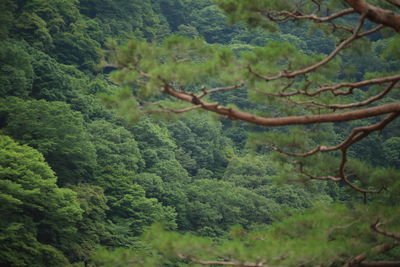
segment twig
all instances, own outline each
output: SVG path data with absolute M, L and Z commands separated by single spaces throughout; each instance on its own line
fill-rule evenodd
M 268 265 L 265 265 L 265 261 L 262 261 L 258 263 L 247 262 L 243 262 L 223 261 L 212 261 L 202 260 L 197 258 L 190 255 L 188 255 L 178 254 L 178 257 L 182 259 L 186 259 L 198 264 L 204 265 L 208 265 L 227 266 L 231 266 L 250 267 L 265 267 Z
M 289 72 L 282 72 L 275 76 L 267 77 L 260 74 L 256 72 L 249 66 L 248 67 L 249 72 L 258 78 L 267 81 L 267 82 L 284 78 L 291 78 L 311 72 L 325 65 L 333 59 L 342 50 L 349 44 L 355 40 L 361 38 L 365 36 L 373 33 L 383 28 L 384 26 L 380 25 L 370 30 L 360 34 L 359 33 L 364 23 L 365 19 L 365 14 L 360 19 L 359 23 L 355 29 L 353 35 L 339 43 L 337 46 L 329 55 L 319 62 L 315 64 L 300 70 Z
M 380 227 L 384 225 L 384 223 L 380 222 L 380 219 L 377 219 L 377 221 L 375 223 L 371 224 L 371 229 L 376 232 L 387 237 L 389 237 L 394 239 L 398 241 L 400 241 L 400 234 L 397 234 L 383 230 Z

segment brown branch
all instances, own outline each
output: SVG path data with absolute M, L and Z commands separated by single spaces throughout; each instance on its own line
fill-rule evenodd
M 239 110 L 218 105 L 214 103 L 209 103 L 201 100 L 186 92 L 178 91 L 168 84 L 164 85 L 164 93 L 181 100 L 187 102 L 197 105 L 201 105 L 203 109 L 207 110 L 232 119 L 245 121 L 254 124 L 265 126 L 278 126 L 301 125 L 317 123 L 334 122 L 340 122 L 349 121 L 378 116 L 390 113 L 400 113 L 400 102 L 379 105 L 379 106 L 344 112 L 342 113 L 333 113 L 317 115 L 291 116 L 275 118 L 258 116 L 250 113 L 244 112 Z
M 272 147 L 271 149 L 273 150 L 289 156 L 298 157 L 307 157 L 315 154 L 319 152 L 327 152 L 336 150 L 339 148 L 334 147 L 330 147 L 324 146 L 320 145 L 322 146 L 317 146 L 317 147 L 307 152 L 301 153 L 296 153 L 285 151 L 277 147 Z
M 371 194 L 378 194 L 385 190 L 385 187 L 383 187 L 377 190 L 370 190 L 361 188 L 357 186 L 350 182 L 346 176 L 344 176 L 346 177 L 342 180 L 354 190 L 364 194 L 370 193 Z
M 378 262 L 362 262 L 358 264 L 358 267 L 399 267 L 400 265 L 400 261 L 380 261 Z
M 354 34 L 337 45 L 337 46 L 329 55 L 319 62 L 315 64 L 300 70 L 288 72 L 289 71 L 284 71 L 275 76 L 266 77 L 256 72 L 249 66 L 247 67 L 250 73 L 251 73 L 257 77 L 268 82 L 270 81 L 277 80 L 283 78 L 291 78 L 311 72 L 325 65 L 331 61 L 334 57 L 350 43 L 357 39 L 361 38 L 365 36 L 373 33 L 383 28 L 381 25 L 360 34 L 359 33 L 363 25 L 365 20 L 365 16 L 362 16 L 357 26 L 354 31 Z
M 339 150 L 345 150 L 353 144 L 368 136 L 371 133 L 382 129 L 392 121 L 400 115 L 400 113 L 392 113 L 385 118 L 381 121 L 375 124 L 367 126 L 358 127 L 353 129 L 350 135 L 341 143 L 335 146 L 319 146 L 307 152 L 301 153 L 294 153 L 285 151 L 280 149 L 276 147 L 272 147 L 273 150 L 283 153 L 290 156 L 299 157 L 307 157 L 315 154 L 318 152 L 329 152 Z
M 328 235 L 332 234 L 334 231 L 347 229 L 348 228 L 354 225 L 357 221 L 358 220 L 354 221 L 346 225 L 339 226 L 335 226 L 331 227 L 328 231 Z
M 349 137 L 340 144 L 337 147 L 341 149 L 346 149 L 354 143 L 359 141 L 367 136 L 371 133 L 382 129 L 388 124 L 399 116 L 400 114 L 398 111 L 397 113 L 393 113 L 384 118 L 383 120 L 375 124 L 369 126 L 365 126 L 354 128 L 351 133 Z
M 397 234 L 383 230 L 380 227 L 384 225 L 384 223 L 381 223 L 379 219 L 376 222 L 371 225 L 371 229 L 376 232 L 387 237 L 393 238 L 394 239 L 398 241 L 400 241 L 400 234 Z
M 307 176 L 311 179 L 315 180 L 330 181 L 338 182 L 342 180 L 342 178 L 341 177 L 327 176 L 318 176 L 312 175 L 304 171 L 303 164 L 301 163 L 299 163 L 300 167 L 299 169 L 300 173 L 301 173 Z
M 182 259 L 186 259 L 198 264 L 204 265 L 208 265 L 227 266 L 231 266 L 250 267 L 261 267 L 266 266 L 264 261 L 258 263 L 246 262 L 242 262 L 222 261 L 212 261 L 202 260 L 192 256 L 188 255 L 186 255 L 178 254 L 178 257 Z
M 236 89 L 243 86 L 244 84 L 244 83 L 242 80 L 241 82 L 237 84 L 232 86 L 222 87 L 214 88 L 206 91 L 204 87 L 200 89 L 203 93 L 197 96 L 198 99 L 200 99 L 204 97 L 209 94 L 222 91 L 227 91 Z
M 356 12 L 362 15 L 365 15 L 367 19 L 378 24 L 381 24 L 392 28 L 396 30 L 396 31 L 400 31 L 400 15 L 388 10 L 382 9 L 372 5 L 362 0 L 345 0 Z
M 400 112 L 397 113 L 393 113 L 389 115 L 379 122 L 372 125 L 354 128 L 349 136 L 341 143 L 335 146 L 319 146 L 307 152 L 301 153 L 294 153 L 285 151 L 280 149 L 276 147 L 272 147 L 273 150 L 290 156 L 299 157 L 307 157 L 315 154 L 319 152 L 328 152 L 337 150 L 341 150 L 341 160 L 338 171 L 339 175 L 338 177 L 332 176 L 320 176 L 312 175 L 306 172 L 303 167 L 302 163 L 299 163 L 300 167 L 300 173 L 301 173 L 307 176 L 311 179 L 320 180 L 328 180 L 337 182 L 342 181 L 348 185 L 354 190 L 364 194 L 365 200 L 366 202 L 366 193 L 379 193 L 386 189 L 385 186 L 378 190 L 374 190 L 364 189 L 356 185 L 349 181 L 349 175 L 345 175 L 345 168 L 347 161 L 347 151 L 350 146 L 366 137 L 375 131 L 381 130 L 388 124 L 400 115 Z
M 276 94 L 268 93 L 270 96 L 281 97 L 288 97 L 298 95 L 303 95 L 312 97 L 325 92 L 331 91 L 335 95 L 341 95 L 350 94 L 347 92 L 335 92 L 340 89 L 348 87 L 352 90 L 355 88 L 359 88 L 361 87 L 392 82 L 396 82 L 400 81 L 400 75 L 392 75 L 394 76 L 389 76 L 381 78 L 376 78 L 353 83 L 349 82 L 345 82 L 333 85 L 319 87 L 312 92 L 310 92 L 307 90 L 285 93 L 282 91 Z
M 339 29 L 352 33 L 354 33 L 354 30 L 352 28 L 341 25 L 338 25 L 336 24 L 332 21 L 330 21 L 330 23 L 333 28 L 332 32 L 338 31 L 336 30 Z
M 400 7 L 400 0 L 385 0 L 388 2 L 393 5 L 398 6 L 396 7 Z
M 398 245 L 400 244 L 396 243 L 386 243 L 384 244 L 378 245 L 371 249 L 372 252 L 380 254 L 383 253 L 387 252 L 392 249 Z M 358 267 L 361 266 L 362 262 L 367 258 L 367 254 L 366 253 L 362 253 L 362 254 L 356 256 L 348 260 L 346 266 L 354 267 Z
M 394 81 L 396 82 L 393 82 L 388 86 L 382 92 L 363 101 L 347 104 L 337 104 L 329 105 L 320 103 L 313 101 L 307 101 L 299 102 L 291 100 L 289 101 L 293 103 L 293 104 L 302 105 L 312 106 L 320 108 L 337 110 L 338 109 L 345 109 L 359 107 L 365 106 L 370 104 L 380 99 L 381 99 L 390 92 L 398 81 Z
M 171 108 L 165 106 L 160 103 L 153 102 L 149 102 L 139 98 L 140 97 L 134 97 L 137 99 L 142 103 L 143 103 L 143 106 L 140 106 L 141 109 L 145 109 L 146 106 L 156 106 L 160 108 L 160 110 L 150 109 L 148 109 L 144 110 L 149 113 L 160 113 L 165 112 L 179 114 L 191 111 L 202 107 L 199 105 L 191 106 L 179 109 L 175 109 Z
M 180 109 L 176 109 L 168 108 L 162 105 L 157 103 L 153 103 L 153 105 L 155 105 L 161 108 L 160 110 L 148 110 L 148 112 L 153 113 L 160 113 L 165 112 L 179 114 L 191 111 L 202 107 L 200 105 L 188 107 Z
M 356 12 L 353 8 L 350 8 L 339 11 L 338 12 L 325 17 L 318 17 L 315 13 L 310 15 L 304 14 L 298 11 L 288 12 L 290 11 L 280 11 L 275 13 L 274 15 L 281 16 L 286 17 L 284 18 L 290 17 L 297 20 L 305 19 L 306 20 L 311 20 L 318 23 L 328 22 L 333 20 Z M 272 16 L 272 12 L 268 11 L 262 11 L 262 13 L 268 13 Z

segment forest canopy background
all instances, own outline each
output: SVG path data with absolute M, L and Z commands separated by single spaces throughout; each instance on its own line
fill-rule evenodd
M 400 3 L 396 1 L 307 1 L 115 0 L 1 0 L 0 5 L 0 263 L 5 266 L 186 266 L 196 265 L 267 266 L 396 266 L 399 262 L 400 145 L 399 60 Z

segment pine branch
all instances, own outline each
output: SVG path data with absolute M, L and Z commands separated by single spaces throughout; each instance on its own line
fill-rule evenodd
M 178 254 L 178 257 L 182 259 L 186 259 L 198 264 L 205 265 L 227 266 L 231 266 L 248 267 L 265 267 L 268 265 L 265 265 L 265 261 L 262 261 L 258 263 L 247 262 L 243 262 L 223 261 L 211 261 L 199 259 L 195 257 L 188 255 L 186 255 Z
M 387 26 L 392 28 L 396 30 L 396 31 L 400 31 L 400 15 L 388 10 L 382 9 L 372 5 L 362 0 L 344 0 L 358 13 L 366 16 L 366 18 L 373 22 Z M 397 3 L 399 1 L 392 1 L 393 3 Z

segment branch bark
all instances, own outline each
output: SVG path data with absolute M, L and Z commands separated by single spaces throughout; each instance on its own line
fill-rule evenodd
M 350 259 L 345 266 L 348 267 L 358 267 L 362 266 L 363 262 L 363 261 L 367 259 L 367 254 L 365 253 L 358 255 Z M 371 249 L 374 253 L 378 253 L 378 254 L 387 252 L 388 251 L 392 249 L 398 245 L 397 243 L 386 243 L 384 244 L 378 245 Z
M 254 124 L 265 126 L 279 126 L 302 125 L 317 123 L 338 122 L 350 121 L 382 115 L 390 113 L 400 113 L 400 102 L 396 103 L 384 104 L 379 106 L 344 112 L 342 113 L 334 113 L 317 115 L 293 116 L 275 118 L 258 116 L 253 114 L 218 105 L 217 103 L 210 103 L 202 101 L 187 93 L 173 89 L 170 85 L 165 85 L 164 90 L 165 93 L 183 101 L 195 104 L 196 105 L 201 105 L 203 109 L 225 116 L 231 119 L 245 121 Z
M 178 257 L 182 259 L 186 259 L 198 264 L 203 265 L 207 265 L 226 266 L 230 266 L 249 267 L 262 267 L 266 266 L 264 261 L 262 262 L 257 263 L 247 262 L 243 262 L 223 261 L 214 261 L 202 260 L 195 257 L 189 255 L 185 255 L 179 254 Z
M 390 3 L 391 3 L 391 4 L 396 6 L 399 7 L 400 7 L 400 0 L 385 0 Z
M 397 82 L 398 81 L 394 82 L 393 82 L 382 91 L 382 92 L 363 101 L 353 103 L 345 104 L 331 104 L 331 105 L 319 103 L 314 101 L 308 101 L 298 102 L 290 100 L 289 101 L 294 104 L 299 105 L 303 105 L 320 108 L 327 109 L 331 109 L 335 110 L 342 109 L 346 109 L 365 106 L 370 104 L 380 99 L 381 99 L 391 91 Z
M 327 22 L 331 22 L 331 21 L 336 19 L 356 12 L 353 8 L 349 8 L 337 12 L 325 17 L 320 17 L 315 14 L 304 14 L 298 11 L 288 12 L 290 11 L 282 11 L 274 13 L 270 11 L 266 10 L 260 12 L 267 16 L 270 20 L 277 21 L 283 21 L 287 19 L 288 18 L 296 19 L 297 20 L 301 19 L 310 20 L 320 23 Z M 281 16 L 284 18 L 274 18 L 274 16 Z
M 347 95 L 349 91 L 353 90 L 354 88 L 358 88 L 366 86 L 381 84 L 389 82 L 396 82 L 400 81 L 400 75 L 395 75 L 391 76 L 384 77 L 371 79 L 358 82 L 345 82 L 332 85 L 323 86 L 318 88 L 311 92 L 312 91 L 305 90 L 285 93 L 283 90 L 277 94 L 267 93 L 268 95 L 278 97 L 288 97 L 298 95 L 303 95 L 313 97 L 325 92 L 332 92 L 333 95 Z M 351 88 L 345 92 L 338 92 L 336 91 L 343 88 Z
M 387 237 L 393 238 L 394 239 L 400 241 L 400 234 L 397 234 L 383 230 L 380 227 L 384 224 L 379 221 L 379 218 L 375 223 L 371 225 L 371 229 L 378 233 Z
M 399 267 L 400 265 L 400 261 L 380 261 L 378 262 L 362 262 L 357 266 L 360 267 Z
M 373 22 L 387 26 L 392 28 L 396 30 L 396 31 L 400 31 L 400 15 L 388 10 L 383 9 L 372 5 L 362 0 L 345 0 L 356 12 L 362 15 L 365 14 L 366 18 Z M 392 2 L 398 2 L 397 0 Z

